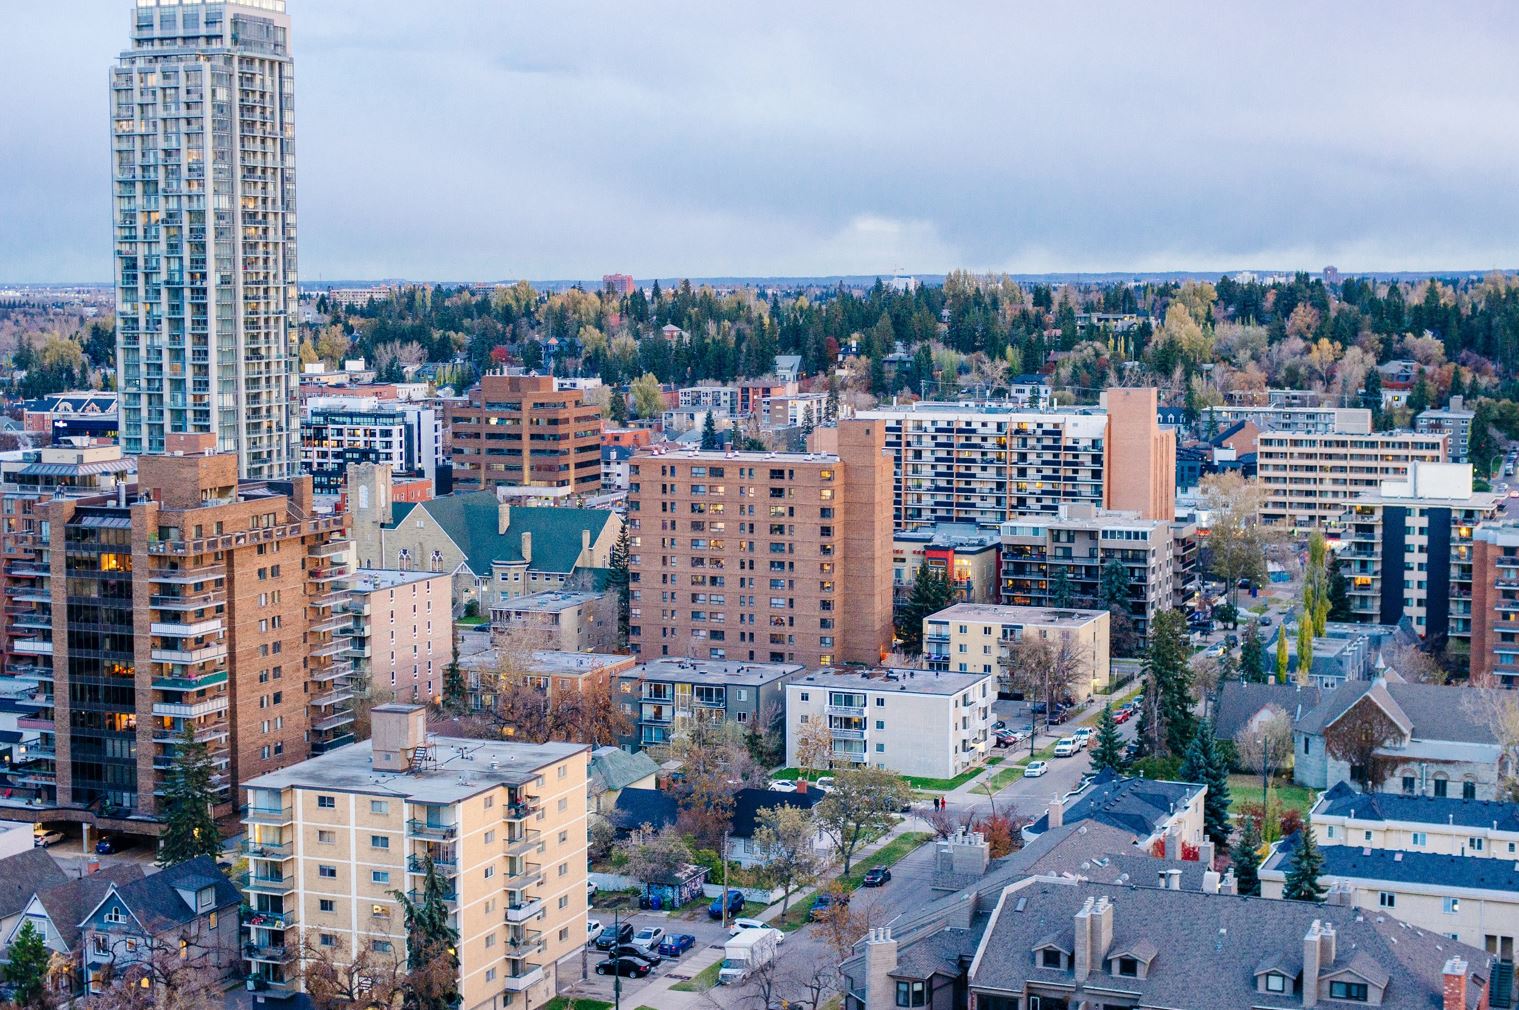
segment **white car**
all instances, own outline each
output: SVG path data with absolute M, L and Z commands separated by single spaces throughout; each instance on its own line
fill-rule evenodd
M 594 898 L 598 892 L 599 888 L 597 884 L 593 881 L 587 881 L 587 895 L 588 901 Z
M 823 792 L 832 792 L 837 782 L 833 776 L 822 776 L 815 781 L 812 785 L 819 790 Z
M 751 918 L 737 918 L 732 921 L 730 931 L 730 937 L 738 935 L 742 931 L 750 929 L 771 929 L 776 935 L 777 944 L 784 943 L 785 935 L 783 931 L 770 927 L 767 923 Z
M 65 836 L 61 831 L 55 830 L 41 831 L 34 834 L 34 847 L 49 847 L 55 844 L 61 843 L 65 840 Z
M 1074 738 L 1070 737 L 1063 737 L 1056 742 L 1053 753 L 1056 758 L 1063 758 L 1073 756 L 1079 748 Z
M 1093 733 L 1092 729 L 1088 727 L 1083 727 L 1076 729 L 1073 733 L 1073 738 L 1076 742 L 1079 748 L 1084 749 L 1088 746 Z
M 1042 760 L 1037 760 L 1029 763 L 1024 770 L 1024 777 L 1029 778 L 1034 778 L 1043 776 L 1048 772 L 1049 766 L 1047 762 Z
M 631 944 L 645 950 L 655 951 L 664 938 L 665 932 L 663 928 L 650 926 L 639 929 L 630 940 Z
M 590 943 L 603 931 L 604 925 L 600 920 L 594 919 L 587 919 L 587 927 L 586 942 Z
M 794 781 L 786 780 L 772 780 L 768 785 L 768 790 L 783 793 L 795 793 L 798 787 Z

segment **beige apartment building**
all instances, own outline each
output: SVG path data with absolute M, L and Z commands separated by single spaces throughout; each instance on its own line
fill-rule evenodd
M 231 803 L 239 783 L 352 740 L 354 720 L 346 604 L 349 553 L 345 516 L 316 514 L 310 476 L 281 481 L 238 480 L 238 456 L 214 451 L 215 435 L 170 435 L 167 454 L 139 457 L 137 486 L 111 494 L 37 502 L 35 528 L 19 537 L 29 560 L 13 563 L 7 602 L 8 622 L 26 633 L 13 641 L 11 675 L 36 683 L 19 723 L 28 759 L 19 777 L 37 819 L 64 818 L 135 834 L 152 829 L 165 772 L 173 767 L 185 732 L 207 747 L 216 772 L 214 787 L 218 806 Z
M 838 454 L 713 451 L 642 452 L 630 462 L 629 526 L 632 538 L 630 643 L 644 661 L 660 657 L 793 663 L 813 668 L 842 663 L 876 664 L 892 645 L 891 462 L 884 452 L 884 426 L 880 421 L 841 421 Z
M 582 389 L 560 388 L 553 377 L 488 373 L 463 401 L 449 402 L 445 411 L 456 492 L 491 490 L 498 485 L 565 488 L 569 493 L 595 495 L 601 484 L 601 409 L 585 400 Z
M 301 935 L 343 963 L 362 943 L 378 958 L 406 958 L 404 911 L 391 892 L 419 895 L 427 859 L 444 875 L 451 921 L 459 935 L 461 1010 L 541 1006 L 557 991 L 557 962 L 583 947 L 586 927 L 586 822 L 589 746 L 564 743 L 529 744 L 435 737 L 428 733 L 423 706 L 390 704 L 372 710 L 373 738 L 247 783 L 246 844 L 249 862 L 245 917 L 249 973 L 266 992 L 289 993 L 300 990 Z
M 1136 512 L 1144 518 L 1172 521 L 1175 516 L 1176 430 L 1158 424 L 1159 397 L 1156 387 L 1140 388 L 1109 388 L 1100 395 L 1107 416 L 1106 449 L 1103 457 L 1104 473 L 1104 507 L 1112 510 Z
M 532 594 L 501 599 L 491 607 L 492 632 L 524 635 L 536 648 L 567 652 L 610 652 L 615 648 L 617 639 L 617 596 L 611 593 L 585 591 L 552 590 Z
M 1335 526 L 1350 503 L 1363 493 L 1379 491 L 1382 481 L 1406 479 L 1412 461 L 1440 463 L 1447 461 L 1447 436 L 1442 433 L 1421 434 L 1405 431 L 1363 433 L 1261 432 L 1257 446 L 1258 477 L 1267 492 L 1261 515 L 1265 522 L 1302 528 Z
M 415 702 L 432 700 L 441 696 L 443 673 L 452 658 L 452 576 L 438 572 L 358 569 L 351 581 L 349 611 L 353 616 L 350 653 L 353 659 L 355 684 L 364 686 L 373 698 Z
M 1069 685 L 1071 696 L 1079 703 L 1106 686 L 1110 678 L 1110 635 L 1111 615 L 1110 611 L 982 604 L 957 604 L 923 619 L 924 652 L 930 670 L 996 675 L 1000 690 L 1012 691 L 1009 662 L 1016 642 L 1033 639 L 1063 646 L 1075 669 Z

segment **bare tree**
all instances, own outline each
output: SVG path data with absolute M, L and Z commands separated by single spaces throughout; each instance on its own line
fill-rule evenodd
M 1004 666 L 1014 689 L 1051 707 L 1061 699 L 1072 696 L 1078 679 L 1090 672 L 1090 659 L 1085 648 L 1073 636 L 1062 634 L 1052 638 L 1025 637 L 1011 644 L 1004 660 Z
M 831 731 L 825 716 L 799 725 L 795 735 L 795 752 L 797 764 L 803 772 L 814 773 L 830 768 L 833 743 Z
M 332 945 L 311 941 L 310 933 L 303 931 L 301 942 L 301 976 L 304 989 L 316 1010 L 352 1010 L 360 1008 L 393 1006 L 399 998 L 406 976 L 405 960 L 394 947 L 389 954 L 376 951 L 373 943 L 360 943 L 356 950 L 349 950 L 341 935 L 334 935 Z
M 1375 791 L 1391 774 L 1396 762 L 1383 753 L 1384 748 L 1403 740 L 1403 730 L 1376 704 L 1364 696 L 1325 729 L 1323 735 L 1327 755 L 1350 764 L 1351 775 L 1360 781 L 1365 792 Z
M 618 848 L 625 858 L 624 873 L 644 883 L 667 883 L 690 862 L 690 853 L 684 840 L 677 831 L 670 827 L 657 831 L 647 824 L 632 836 L 619 844 Z
M 222 979 L 224 974 L 216 950 L 188 937 L 116 937 L 110 941 L 110 960 L 101 973 L 102 990 L 85 999 L 86 1010 L 219 1010 L 223 1005 Z
M 1267 706 L 1263 713 L 1236 733 L 1234 743 L 1241 766 L 1254 772 L 1282 770 L 1292 754 L 1293 742 L 1291 720 L 1285 710 L 1275 704 Z
M 1239 579 L 1266 580 L 1266 549 L 1280 538 L 1279 531 L 1265 525 L 1259 517 L 1267 496 L 1264 486 L 1235 472 L 1205 476 L 1200 485 L 1203 506 L 1210 514 L 1208 542 L 1211 570 L 1230 587 L 1231 594 L 1235 593 Z
M 1444 668 L 1434 656 L 1413 644 L 1407 643 L 1399 643 L 1383 650 L 1382 657 L 1387 666 L 1409 682 L 1432 684 L 1444 684 L 1450 681 L 1450 672 Z
M 753 840 L 763 861 L 763 873 L 768 882 L 783 889 L 782 915 L 787 910 L 791 896 L 796 890 L 813 882 L 825 869 L 827 861 L 816 845 L 819 831 L 815 818 L 809 809 L 783 804 L 761 811 Z
M 1500 750 L 1497 766 L 1499 797 L 1511 802 L 1519 801 L 1519 692 L 1499 688 L 1492 674 L 1480 674 L 1473 677 L 1471 689 L 1463 695 L 1462 708 L 1491 732 Z

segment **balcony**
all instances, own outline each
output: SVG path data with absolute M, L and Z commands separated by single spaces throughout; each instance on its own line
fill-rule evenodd
M 541 801 L 535 797 L 529 797 L 517 802 L 508 804 L 504 811 L 504 819 L 508 821 L 518 821 L 523 820 L 535 814 L 541 810 Z
M 546 947 L 541 931 L 528 929 L 519 929 L 508 937 L 507 944 L 509 951 L 508 956 L 516 958 L 526 957 L 540 952 Z
M 544 968 L 534 965 L 531 969 L 521 974 L 507 974 L 502 977 L 502 984 L 507 991 L 516 992 L 522 992 L 543 981 L 545 977 Z
M 188 650 L 167 648 L 152 648 L 149 657 L 155 662 L 185 664 L 207 662 L 227 658 L 228 650 L 226 643 L 219 643 Z
M 238 881 L 243 887 L 245 891 L 276 894 L 282 895 L 289 893 L 294 889 L 295 879 L 291 877 L 273 877 L 263 876 L 251 873 L 239 874 Z
M 244 955 L 247 960 L 254 961 L 263 961 L 275 963 L 283 963 L 293 959 L 295 953 L 290 951 L 282 944 L 276 945 L 260 944 L 256 942 L 244 942 Z
M 853 763 L 865 763 L 867 759 L 867 754 L 863 752 L 847 751 L 835 749 L 831 753 L 832 760 Z
M 867 732 L 863 729 L 854 729 L 834 727 L 830 729 L 831 735 L 834 740 L 864 740 Z
M 831 716 L 862 717 L 866 716 L 866 708 L 862 706 L 853 706 L 827 705 L 825 708 L 825 713 Z
M 413 854 L 407 857 L 407 872 L 417 874 L 427 873 L 423 854 Z M 432 866 L 443 869 L 457 868 L 457 856 L 439 854 L 431 856 Z
M 544 878 L 540 864 L 525 864 L 523 871 L 508 876 L 503 883 L 503 887 L 509 890 L 520 891 L 541 883 Z
M 159 717 L 198 718 L 228 710 L 229 700 L 225 695 L 192 704 L 157 702 L 152 707 L 152 715 Z
M 291 843 L 274 843 L 263 841 L 245 841 L 241 847 L 243 852 L 249 856 L 255 858 L 284 860 L 290 858 L 293 854 L 293 848 Z
M 241 922 L 252 927 L 272 929 L 283 929 L 296 924 L 297 916 L 294 910 L 281 912 L 277 911 L 266 911 L 245 907 L 241 911 Z
M 156 690 L 186 692 L 199 690 L 226 683 L 228 679 L 228 672 L 224 670 L 216 670 L 200 678 L 188 677 L 155 677 L 152 681 L 152 685 Z
M 544 908 L 543 899 L 535 898 L 524 902 L 508 905 L 505 915 L 505 919 L 508 924 L 520 924 L 530 920 L 540 914 Z
M 413 837 L 433 839 L 453 839 L 457 833 L 457 826 L 450 824 L 434 824 L 410 818 L 407 822 L 407 833 Z
M 508 839 L 504 848 L 505 855 L 512 857 L 520 857 L 536 850 L 542 842 L 540 832 L 535 830 L 528 830 L 520 837 L 513 839 Z
M 293 822 L 293 809 L 289 807 L 271 808 L 257 807 L 249 805 L 243 818 L 245 823 L 274 825 L 285 825 Z

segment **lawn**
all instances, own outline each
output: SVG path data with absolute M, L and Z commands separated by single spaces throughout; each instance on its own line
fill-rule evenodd
M 988 784 L 993 793 L 998 792 L 1024 777 L 1025 761 L 1002 770 L 995 775 L 991 777 Z
M 580 998 L 571 998 L 563 996 L 559 996 L 541 1005 L 540 1010 L 612 1010 L 613 1004 L 609 1002 L 594 999 Z
M 1297 809 L 1306 815 L 1314 803 L 1316 794 L 1313 789 L 1276 778 L 1272 784 L 1272 793 L 1284 807 Z M 1261 781 L 1259 777 L 1251 774 L 1231 774 L 1228 781 L 1230 793 L 1231 807 L 1242 802 L 1258 802 L 1261 795 Z
M 947 792 L 955 789 L 979 775 L 986 769 L 982 766 L 977 766 L 949 779 L 939 778 L 908 776 L 904 776 L 905 781 L 914 789 L 919 790 L 941 792 Z
M 934 835 L 929 832 L 910 832 L 895 837 L 873 853 L 855 860 L 848 875 L 839 877 L 836 882 L 850 892 L 858 889 L 867 870 L 876 866 L 891 867 L 917 848 L 933 839 Z M 771 925 L 789 931 L 799 928 L 809 920 L 811 902 L 809 898 L 793 899 L 793 903 L 784 915 L 772 921 Z
M 457 619 L 457 624 L 466 626 L 475 627 L 488 623 L 488 618 L 479 616 L 473 617 L 462 617 Z
M 717 977 L 723 964 L 720 959 L 689 979 L 675 983 L 670 988 L 675 991 L 690 992 L 705 992 L 717 985 Z

